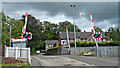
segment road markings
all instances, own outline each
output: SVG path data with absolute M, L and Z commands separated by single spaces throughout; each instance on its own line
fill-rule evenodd
M 57 57 L 58 59 L 55 58 L 55 59 L 52 60 L 58 61 L 59 60 L 63 61 L 63 60 L 67 60 L 65 61 L 67 65 L 68 63 L 71 64 L 72 63 L 73 64 L 73 63 L 80 63 L 81 65 L 85 65 L 85 66 L 96 66 L 92 64 L 88 64 L 89 63 L 82 62 L 74 59 L 72 59 L 67 57 L 62 57 L 62 56 L 45 56 L 45 57 Z M 36 58 L 37 60 L 45 62 L 44 61 L 49 61 L 50 60 L 51 61 L 51 59 L 48 59 L 46 60 L 45 59 L 44 60 L 34 56 L 34 58 Z M 67 63 L 66 61 L 68 61 Z M 65 63 L 64 63 L 65 64 Z M 76 65 L 76 64 L 75 65 Z
M 35 58 L 40 61 L 41 61 L 38 57 L 32 56 Z

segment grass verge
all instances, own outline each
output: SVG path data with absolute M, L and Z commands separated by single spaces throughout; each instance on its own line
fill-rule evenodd
M 30 66 L 30 63 L 14 63 L 12 64 L 2 64 L 2 67 L 5 68 L 21 68 Z

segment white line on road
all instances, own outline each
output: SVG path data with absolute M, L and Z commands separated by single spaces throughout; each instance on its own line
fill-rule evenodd
M 41 61 L 38 57 L 32 56 L 35 58 L 40 61 Z
M 66 59 L 73 62 L 78 62 L 84 64 L 82 65 L 91 66 L 96 66 L 94 64 L 90 64 L 83 62 L 73 59 L 67 57 L 57 56 L 44 56 L 47 57 L 59 57 L 63 59 Z M 47 60 L 43 60 L 39 58 L 34 56 L 34 58 L 35 58 L 40 61 L 45 61 Z M 53 59 L 56 60 L 61 60 L 59 59 Z

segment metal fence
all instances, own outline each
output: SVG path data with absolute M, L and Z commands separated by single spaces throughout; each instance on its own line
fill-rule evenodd
M 94 52 L 94 56 L 118 56 L 118 48 L 120 47 L 116 46 L 111 46 L 107 47 L 81 47 L 73 48 L 75 47 L 70 48 L 70 50 L 67 48 L 63 48 L 62 51 L 62 55 L 75 55 L 79 52 Z
M 20 58 L 24 59 L 27 59 L 30 63 L 31 65 L 30 52 L 30 48 L 25 48 L 11 47 L 5 47 L 5 57 L 7 58 L 8 57 L 18 59 L 22 59 Z
M 95 47 L 94 46 L 94 50 L 95 56 L 118 56 L 118 48 L 120 47 L 116 46 L 113 46 L 115 47 L 97 47 L 99 48 Z

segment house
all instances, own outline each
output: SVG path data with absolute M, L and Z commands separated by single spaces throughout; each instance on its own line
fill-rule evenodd
M 66 32 L 59 32 L 59 39 L 57 40 L 46 40 L 45 42 L 46 46 L 46 50 L 47 50 L 52 47 L 57 46 L 67 46 L 65 47 L 69 46 L 67 44 L 67 36 Z M 91 42 L 95 41 L 92 37 L 92 32 L 76 32 L 76 41 L 80 41 L 83 42 L 85 40 L 89 42 L 90 40 Z M 108 39 L 106 35 L 105 37 L 105 32 L 102 32 L 102 39 L 97 39 L 98 42 L 103 42 L 108 41 Z M 69 43 L 74 42 L 75 42 L 74 37 L 74 32 L 70 32 L 68 33 L 69 35 Z
M 76 32 L 76 41 L 80 41 L 83 42 L 85 40 L 89 42 L 90 40 L 91 42 L 95 41 L 92 37 L 92 32 Z M 66 32 L 59 32 L 59 40 L 61 45 L 67 46 L 67 37 Z M 105 37 L 105 32 L 102 32 L 102 39 L 97 39 L 98 42 L 103 42 L 108 41 L 108 39 L 106 35 Z M 75 42 L 74 37 L 74 32 L 70 32 L 68 33 L 69 35 L 69 42 L 72 43 L 70 42 Z
M 50 48 L 52 47 L 59 46 L 59 44 L 58 40 L 45 40 L 46 51 Z

